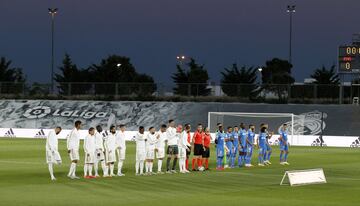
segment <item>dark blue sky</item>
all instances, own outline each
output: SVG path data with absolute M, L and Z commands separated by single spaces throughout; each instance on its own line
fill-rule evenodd
M 175 71 L 176 55 L 181 54 L 193 57 L 205 65 L 209 72 L 212 81 L 218 82 L 220 78 L 219 71 L 233 63 L 252 66 L 263 65 L 265 61 L 273 57 L 288 59 L 288 44 L 289 22 L 286 6 L 290 3 L 296 3 L 297 9 L 293 20 L 294 26 L 293 59 L 294 66 L 293 74 L 299 82 L 309 76 L 312 71 L 323 64 L 329 66 L 337 61 L 337 47 L 341 44 L 351 43 L 352 34 L 360 31 L 360 0 L 305 0 L 297 1 L 275 0 L 117 0 L 61 0 L 56 1 L 34 0 L 0 0 L 0 56 L 5 56 L 14 61 L 14 66 L 22 67 L 30 81 L 49 82 L 50 74 L 50 53 L 51 55 L 50 17 L 47 11 L 47 7 L 59 7 L 59 12 L 56 18 L 56 65 L 59 66 L 65 52 L 69 53 L 78 67 L 86 67 L 92 63 L 98 63 L 100 59 L 110 54 L 129 55 L 138 71 L 152 75 L 159 82 L 171 82 L 171 74 Z

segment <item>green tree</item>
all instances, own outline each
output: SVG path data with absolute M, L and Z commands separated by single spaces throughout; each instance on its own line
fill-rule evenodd
M 63 95 L 66 95 L 70 93 L 70 95 L 89 94 L 91 86 L 91 84 L 87 83 L 90 79 L 89 77 L 91 76 L 88 70 L 80 69 L 78 69 L 77 65 L 73 63 L 71 58 L 69 54 L 65 54 L 64 58 L 62 62 L 62 66 L 58 69 L 62 72 L 59 74 L 55 74 L 55 76 L 54 80 L 58 83 L 59 93 Z
M 24 74 L 23 73 L 21 68 L 13 67 L 11 67 L 12 60 L 8 60 L 4 57 L 1 57 L 0 60 L 0 81 L 3 82 L 17 82 L 22 83 L 20 82 L 25 82 L 26 79 Z
M 1 81 L 0 93 L 19 93 L 23 92 L 24 86 L 24 84 L 26 80 L 25 76 L 23 73 L 21 68 L 13 67 L 11 66 L 12 62 L 11 60 L 7 60 L 5 57 L 1 57 L 0 60 L 0 83 Z
M 48 86 L 37 82 L 34 82 L 29 88 L 29 94 L 30 96 L 34 96 L 37 95 L 35 96 L 49 95 L 50 91 Z
M 289 85 L 295 82 L 295 80 L 291 75 L 292 64 L 285 60 L 282 60 L 278 58 L 275 58 L 271 60 L 266 62 L 266 66 L 262 68 L 262 76 L 263 90 L 267 91 L 266 90 L 274 92 L 277 94 L 279 101 L 285 101 L 288 94 L 288 85 Z
M 89 71 L 91 72 L 91 77 L 92 81 L 97 82 L 102 82 L 96 84 L 95 92 L 98 94 L 110 94 L 129 95 L 133 94 L 140 95 L 150 95 L 156 91 L 156 85 L 152 77 L 148 75 L 137 73 L 135 67 L 130 63 L 130 58 L 122 56 L 115 55 L 111 55 L 104 59 L 101 60 L 100 64 L 94 64 L 89 67 Z
M 206 69 L 205 70 L 204 65 L 200 65 L 196 63 L 196 61 L 192 58 L 191 58 L 189 63 L 185 64 L 190 68 L 188 70 L 184 69 L 181 65 L 177 64 L 177 71 L 172 75 L 172 79 L 173 79 L 176 85 L 177 86 L 173 89 L 175 94 L 179 95 L 190 96 L 204 96 L 209 95 L 210 91 L 211 90 L 207 88 L 207 83 L 209 79 L 208 73 Z
M 246 68 L 248 67 L 244 66 L 243 66 L 239 69 L 237 65 L 238 64 L 233 64 L 231 68 L 224 68 L 224 72 L 221 72 L 222 76 L 221 83 L 222 90 L 226 95 L 231 96 L 236 96 L 253 98 L 256 92 L 252 92 L 256 89 L 257 69 L 253 67 Z
M 338 98 L 339 96 L 339 92 L 338 85 L 340 81 L 339 77 L 336 73 L 336 69 L 335 65 L 332 65 L 328 70 L 324 65 L 320 68 L 315 69 L 311 77 L 315 79 L 317 81 L 313 82 L 316 84 L 317 90 L 317 97 L 324 98 Z
M 137 74 L 136 78 L 134 80 L 136 83 L 138 87 L 136 88 L 134 88 L 137 94 L 143 96 L 151 95 L 156 91 L 157 87 L 157 86 L 154 81 L 153 77 L 150 76 L 145 74 Z
M 319 84 L 338 84 L 340 81 L 338 74 L 336 74 L 336 69 L 335 65 L 332 65 L 329 70 L 324 66 L 323 66 L 320 68 L 315 69 L 313 74 L 310 76 L 316 80 L 314 83 Z

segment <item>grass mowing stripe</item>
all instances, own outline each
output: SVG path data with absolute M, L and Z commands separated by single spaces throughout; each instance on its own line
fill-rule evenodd
M 122 177 L 91 179 L 84 179 L 73 181 L 66 177 L 70 163 L 64 141 L 59 140 L 59 150 L 64 164 L 54 167 L 55 174 L 58 179 L 55 183 L 50 181 L 45 160 L 45 141 L 37 139 L 14 139 L 0 138 L 0 197 L 2 205 L 85 205 L 89 206 L 98 205 L 135 205 L 154 204 L 159 206 L 166 205 L 200 205 L 205 203 L 209 205 L 235 205 L 239 204 L 260 205 L 302 205 L 306 204 L 318 206 L 323 205 L 356 205 L 360 200 L 358 193 L 360 193 L 360 167 L 358 163 L 360 159 L 360 149 L 338 148 L 291 147 L 289 158 L 291 165 L 284 167 L 278 163 L 279 152 L 277 147 L 273 147 L 272 165 L 267 167 L 239 168 L 222 171 L 215 171 L 215 149 L 212 147 L 212 157 L 210 161 L 211 172 L 193 172 L 189 174 L 183 174 L 144 176 L 140 177 L 134 176 L 135 152 L 135 147 L 133 143 L 127 143 L 127 156 L 123 167 L 126 176 Z M 286 170 L 310 169 L 311 168 L 324 168 L 325 173 L 328 183 L 321 185 L 310 185 L 298 187 L 279 186 L 282 176 Z M 80 149 L 80 163 L 77 169 L 78 176 L 82 176 L 84 154 Z M 257 155 L 255 149 L 252 163 L 256 165 Z M 155 160 L 154 168 L 156 172 L 157 165 Z

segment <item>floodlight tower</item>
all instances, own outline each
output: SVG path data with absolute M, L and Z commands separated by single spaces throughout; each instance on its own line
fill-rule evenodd
M 183 64 L 186 59 L 186 56 L 182 55 L 178 55 L 176 58 L 179 63 L 180 66 L 182 67 Z
M 57 14 L 58 10 L 57 8 L 48 8 L 48 11 L 51 16 L 51 38 L 52 36 L 51 44 L 52 48 L 51 61 L 51 92 L 53 95 L 54 91 L 54 23 L 55 15 Z
M 292 63 L 292 16 L 296 11 L 296 5 L 288 5 L 287 8 L 287 13 L 289 13 L 290 20 L 290 24 L 289 39 L 289 63 Z

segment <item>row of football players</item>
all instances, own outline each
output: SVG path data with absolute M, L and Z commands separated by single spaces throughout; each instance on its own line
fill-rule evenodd
M 210 140 L 211 142 L 210 132 L 207 127 L 204 131 L 201 124 L 198 125 L 197 129 L 192 138 L 190 134 L 191 128 L 190 124 L 181 125 L 175 126 L 174 120 L 169 120 L 168 126 L 164 125 L 161 126 L 160 131 L 156 132 L 154 127 L 149 127 L 149 132 L 146 136 L 144 132 L 144 127 L 140 126 L 138 132 L 135 137 L 136 145 L 136 166 L 135 164 L 136 175 L 150 175 L 155 174 L 153 171 L 153 165 L 154 159 L 157 159 L 157 174 L 163 174 L 162 169 L 162 162 L 165 157 L 165 148 L 167 143 L 167 148 L 166 173 L 176 173 L 177 160 L 179 164 L 180 173 L 189 173 L 189 158 L 191 151 L 193 151 L 192 168 L 193 171 L 201 171 L 209 169 L 208 160 L 210 156 Z M 144 161 L 145 163 L 145 174 L 143 171 Z M 205 167 L 203 167 L 203 161 L 204 159 Z
M 101 134 L 102 130 L 101 126 L 97 126 L 97 132 L 92 126 L 88 131 L 88 135 L 84 139 L 84 143 L 83 147 L 85 152 L 84 177 L 89 178 L 98 176 L 98 163 L 101 162 L 101 165 L 104 172 L 104 176 L 109 176 L 108 172 L 110 168 L 113 173 L 113 165 L 111 166 L 110 164 L 106 165 L 104 159 L 104 152 L 106 147 L 109 151 L 113 148 L 111 147 L 113 138 L 106 138 L 105 142 Z M 80 179 L 76 174 L 76 168 L 79 161 L 80 137 L 81 121 L 76 121 L 74 129 L 70 133 L 67 138 L 67 151 L 69 155 L 71 162 L 69 172 L 67 176 L 72 179 Z M 53 173 L 53 164 L 62 164 L 62 160 L 58 148 L 58 136 L 62 129 L 59 125 L 54 130 L 49 132 L 46 142 L 46 159 L 51 178 L 51 180 L 56 180 L 56 179 Z M 92 171 L 94 165 L 95 167 L 95 176 L 92 176 Z M 119 161 L 119 165 L 121 169 L 122 163 L 123 162 Z M 120 145 L 123 141 L 119 141 L 118 144 Z
M 197 130 L 191 139 L 190 132 L 191 128 L 189 124 L 184 125 L 184 130 L 180 124 L 176 128 L 174 120 L 169 120 L 169 126 L 162 125 L 160 131 L 156 132 L 154 127 L 149 127 L 149 131 L 145 136 L 144 127 L 140 126 L 138 132 L 135 137 L 136 145 L 136 175 L 144 175 L 144 162 L 145 164 L 145 175 L 153 174 L 153 163 L 156 155 L 158 166 L 157 173 L 162 174 L 162 162 L 165 157 L 165 147 L 167 143 L 167 152 L 166 173 L 176 173 L 177 160 L 179 159 L 179 167 L 181 173 L 188 173 L 188 162 L 191 149 L 191 141 L 194 145 L 193 149 L 194 155 L 192 162 L 192 170 L 195 171 L 208 169 L 208 159 L 210 155 L 210 132 L 208 128 L 204 130 L 201 124 L 198 125 Z M 104 135 L 101 126 L 94 128 L 90 128 L 87 135 L 84 140 L 84 150 L 85 154 L 84 175 L 85 178 L 94 178 L 99 176 L 98 171 L 98 166 L 100 162 L 102 168 L 104 177 L 114 176 L 114 168 L 115 162 L 118 162 L 117 169 L 118 167 L 117 176 L 125 176 L 122 172 L 122 167 L 126 156 L 125 129 L 125 125 L 120 125 L 118 133 L 115 126 L 110 126 L 110 134 Z M 80 135 L 81 121 L 75 121 L 75 127 L 67 138 L 67 150 L 69 154 L 71 162 L 68 177 L 72 179 L 79 179 L 76 175 L 76 169 L 79 159 Z M 53 173 L 53 164 L 57 164 L 61 163 L 61 157 L 58 151 L 58 143 L 57 136 L 61 131 L 61 127 L 57 127 L 55 130 L 50 132 L 47 138 L 46 147 L 46 156 L 51 179 L 55 180 Z M 94 167 L 95 173 L 94 177 L 92 171 Z M 203 159 L 205 164 L 203 168 Z M 171 166 L 171 160 L 173 161 Z
M 255 125 L 249 125 L 248 131 L 243 123 L 240 124 L 240 127 L 235 126 L 234 128 L 230 127 L 227 128 L 227 131 L 224 131 L 223 125 L 219 123 L 215 141 L 217 148 L 217 170 L 222 170 L 227 167 L 234 168 L 235 166 L 235 160 L 238 152 L 238 166 L 252 167 L 251 160 L 253 150 L 255 146 L 254 142 L 255 138 Z M 268 139 L 272 138 L 273 132 L 268 132 L 268 124 L 260 124 L 260 130 L 259 135 L 257 139 L 258 157 L 258 166 L 263 166 L 271 164 L 270 160 L 272 149 Z M 288 138 L 287 129 L 287 124 L 283 124 L 280 131 L 279 143 L 280 147 L 280 164 L 285 165 L 289 164 L 287 161 L 289 150 Z M 225 158 L 225 166 L 224 163 L 224 156 Z

